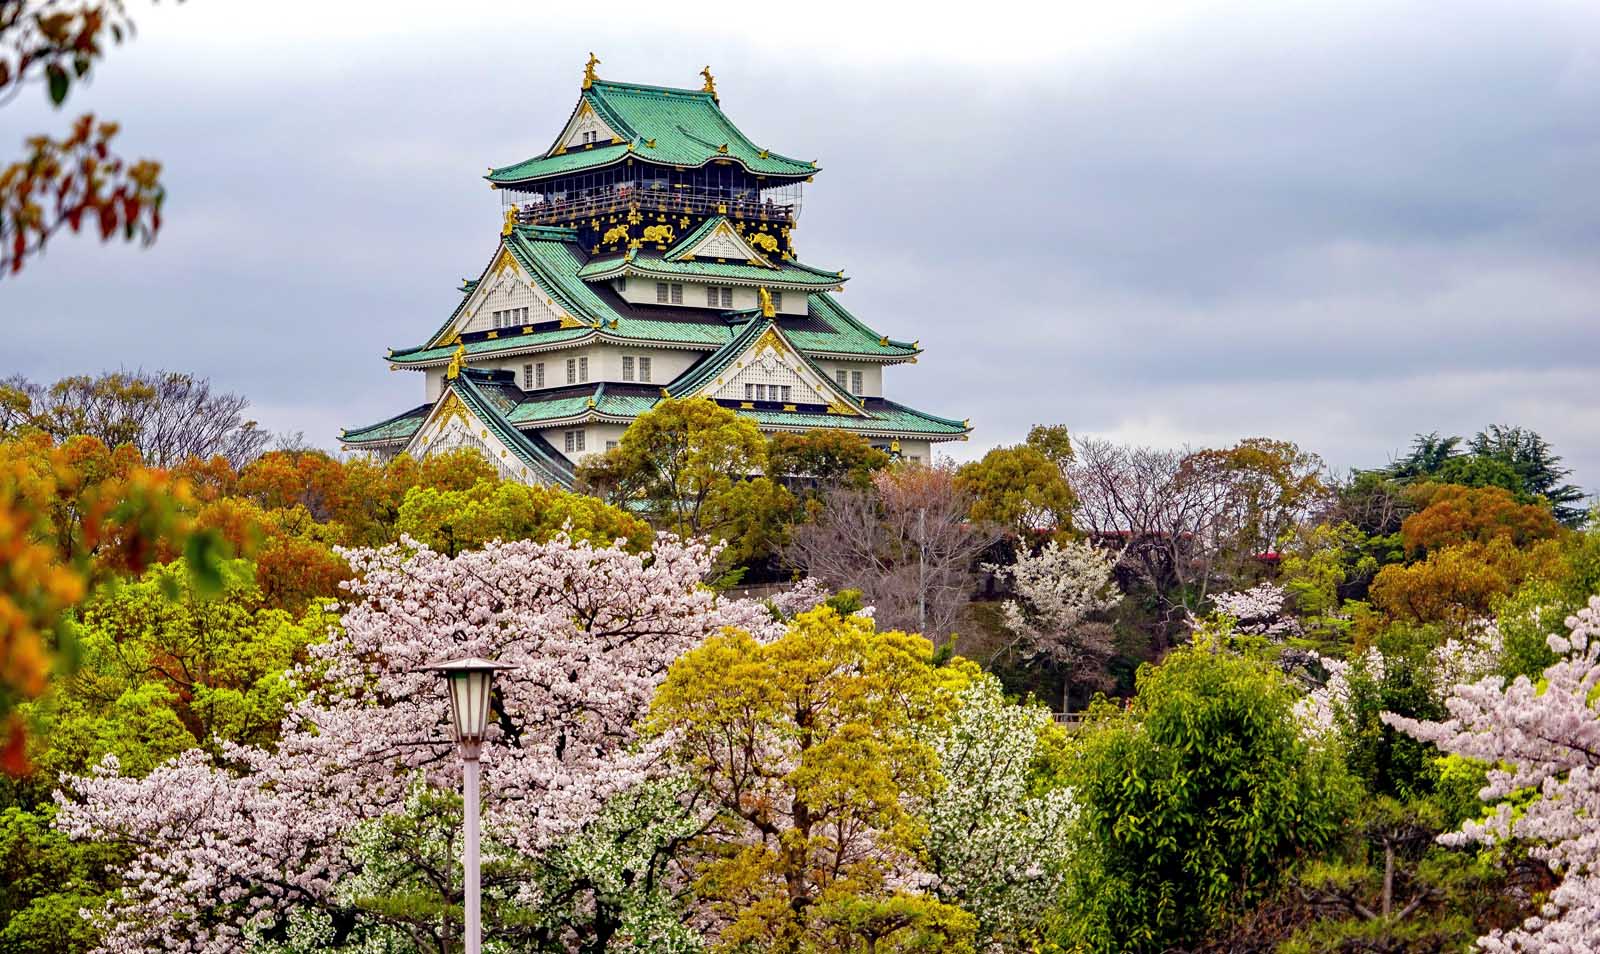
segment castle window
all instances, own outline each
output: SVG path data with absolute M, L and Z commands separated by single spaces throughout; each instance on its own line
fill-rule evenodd
M 769 292 L 774 309 L 782 309 L 782 291 L 772 291 Z
M 589 380 L 588 371 L 588 361 L 586 356 L 578 358 L 578 380 L 581 382 L 586 382 Z
M 572 384 L 577 383 L 577 360 L 570 358 L 566 360 L 566 384 Z
M 523 364 L 523 390 L 533 390 L 534 368 L 533 363 Z
M 669 285 L 666 283 L 656 283 L 656 299 L 657 303 L 667 303 L 669 300 Z
M 744 387 L 745 389 L 745 400 L 754 400 L 754 385 L 750 383 L 746 383 Z
M 634 358 L 631 356 L 622 356 L 622 379 L 625 381 L 634 381 Z
M 534 388 L 543 388 L 545 385 L 545 365 L 542 361 L 535 364 Z
M 670 287 L 670 302 L 673 304 L 683 304 L 683 285 L 674 283 Z
M 581 452 L 585 450 L 585 436 L 586 432 L 583 430 L 564 431 L 564 447 L 566 453 Z
M 652 359 L 647 356 L 642 356 L 638 358 L 639 380 L 642 382 L 651 382 L 651 367 Z
M 733 291 L 732 287 L 707 286 L 707 297 L 708 307 L 719 307 L 730 310 L 733 306 Z
M 779 386 L 781 393 L 781 401 L 786 403 L 791 401 L 791 386 L 787 385 Z
M 608 440 L 606 443 L 606 450 L 609 451 L 615 450 L 619 443 L 615 440 Z
M 683 285 L 675 283 L 657 283 L 656 290 L 656 299 L 658 303 L 683 304 Z
M 510 328 L 527 322 L 529 311 L 528 307 L 522 307 L 494 311 L 492 315 L 494 329 Z
M 863 375 L 861 371 L 851 371 L 851 393 L 860 397 L 863 393 Z
M 846 369 L 836 369 L 835 376 L 837 385 L 841 389 L 846 389 L 848 378 Z

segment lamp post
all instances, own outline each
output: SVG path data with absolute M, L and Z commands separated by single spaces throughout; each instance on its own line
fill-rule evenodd
M 479 851 L 480 777 L 479 758 L 488 720 L 490 695 L 495 671 L 516 668 L 476 657 L 451 660 L 425 667 L 443 677 L 448 687 L 452 728 L 463 763 L 465 832 L 464 859 L 465 954 L 480 954 L 481 944 L 480 864 Z

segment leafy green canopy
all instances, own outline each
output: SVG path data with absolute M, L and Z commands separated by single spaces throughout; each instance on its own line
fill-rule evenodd
M 1431 481 L 1474 487 L 1497 486 L 1523 498 L 1546 500 L 1558 520 L 1569 527 L 1577 527 L 1585 517 L 1585 509 L 1574 505 L 1586 497 L 1581 488 L 1564 481 L 1572 473 L 1538 433 L 1523 427 L 1492 425 L 1465 442 L 1458 436 L 1443 437 L 1437 432 L 1416 436 L 1410 452 L 1382 472 L 1398 480 Z
M 1293 694 L 1280 675 L 1259 662 L 1191 647 L 1173 652 L 1162 665 L 1141 668 L 1136 699 L 1124 714 L 1103 706 L 1098 721 L 1085 730 L 1072 779 L 1081 810 L 1075 871 L 1060 930 L 1066 948 L 1086 951 L 1159 952 L 1196 940 L 1226 917 L 1262 897 L 1301 853 L 1322 850 L 1334 841 L 1353 799 L 1354 786 L 1335 755 L 1306 743 L 1292 714 Z

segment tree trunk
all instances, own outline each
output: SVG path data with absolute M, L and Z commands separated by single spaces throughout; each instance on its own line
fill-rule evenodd
M 1386 921 L 1391 915 L 1393 899 L 1394 858 L 1394 850 L 1392 842 L 1387 837 L 1384 841 L 1385 859 L 1382 902 L 1381 913 Z

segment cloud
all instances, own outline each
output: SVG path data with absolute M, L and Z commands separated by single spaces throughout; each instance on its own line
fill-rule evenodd
M 656 7 L 595 18 L 575 10 L 462 3 L 444 20 L 435 4 L 167 4 L 139 13 L 142 31 L 59 116 L 28 100 L 6 108 L 6 129 L 53 129 L 84 108 L 121 118 L 125 151 L 162 157 L 172 195 L 161 241 L 147 252 L 66 238 L 0 292 L 9 368 L 40 377 L 120 365 L 193 369 L 252 397 L 263 422 L 331 445 L 338 426 L 378 420 L 421 400 L 419 377 L 385 370 L 383 348 L 417 343 L 453 308 L 458 278 L 479 269 L 493 248 L 500 213 L 481 171 L 540 152 L 570 110 L 584 54 L 597 50 L 604 75 L 688 86 L 712 62 L 727 110 L 758 142 L 823 163 L 795 236 L 804 259 L 851 274 L 843 302 L 874 326 L 927 347 L 920 364 L 889 371 L 890 395 L 940 414 L 972 418 L 979 431 L 954 453 L 971 457 L 1041 421 L 1133 440 L 1200 445 L 1262 435 L 1293 439 L 1341 466 L 1381 464 L 1420 431 L 1470 432 L 1495 421 L 1540 429 L 1592 487 L 1600 484 L 1600 192 L 1600 11 L 1581 3 L 1234 4 L 990 5 L 982 16 L 882 5 L 822 6 L 778 23 L 662 17 Z

